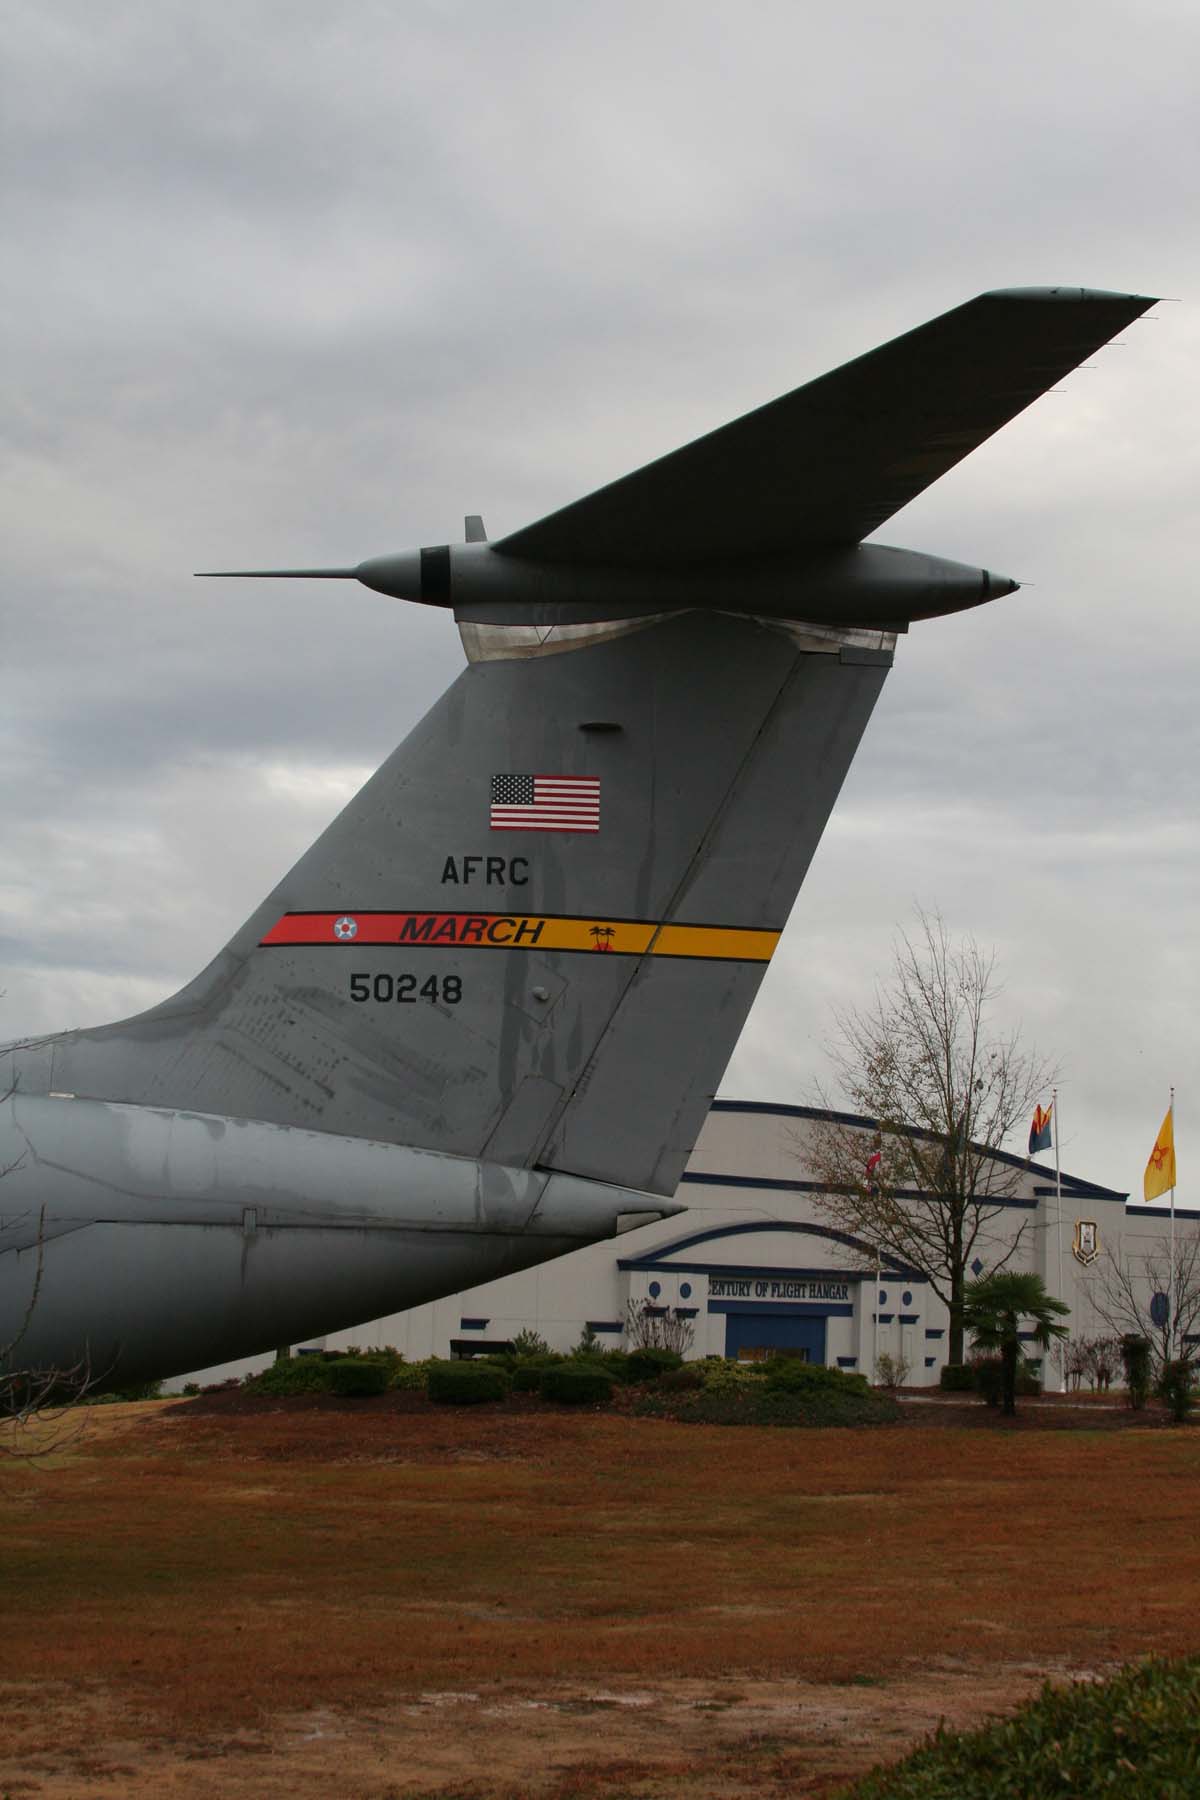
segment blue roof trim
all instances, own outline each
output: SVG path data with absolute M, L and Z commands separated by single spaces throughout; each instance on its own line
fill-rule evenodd
M 798 1233 L 837 1242 L 874 1262 L 873 1248 L 845 1231 L 805 1221 L 755 1221 L 731 1225 L 710 1227 L 665 1244 L 658 1244 L 638 1257 L 618 1259 L 618 1267 L 623 1270 L 648 1269 L 660 1265 L 664 1257 L 700 1244 L 735 1237 L 769 1232 Z M 892 1276 L 900 1274 L 913 1281 L 925 1281 L 927 1277 L 895 1258 L 888 1258 L 884 1273 Z M 820 1271 L 824 1276 L 831 1271 Z
M 1080 1200 L 1092 1199 L 1108 1202 L 1129 1202 L 1129 1194 L 1108 1190 L 1095 1184 L 1079 1180 L 1072 1187 L 1069 1192 L 1064 1189 L 1064 1199 Z M 1056 1197 L 1056 1188 L 1052 1185 L 1037 1184 L 1034 1188 L 1034 1193 L 1039 1199 Z
M 1145 1216 L 1170 1219 L 1171 1215 L 1170 1207 L 1151 1206 L 1138 1202 L 1128 1202 L 1126 1209 L 1127 1215 Z M 1200 1209 L 1193 1207 L 1189 1208 L 1177 1205 L 1175 1209 L 1175 1218 L 1200 1218 Z
M 872 1130 L 876 1129 L 877 1122 L 869 1117 L 833 1109 L 789 1104 L 716 1099 L 709 1110 L 821 1120 Z M 1124 1199 L 1129 1197 L 1061 1171 L 1059 1178 L 1064 1188 L 1070 1188 L 1072 1197 Z M 999 1149 L 985 1152 L 983 1145 L 973 1144 L 973 1148 L 1009 1166 L 1045 1176 L 1048 1181 L 1053 1179 L 1054 1172 L 1031 1160 Z M 932 1137 L 936 1134 L 918 1132 L 915 1128 L 908 1128 L 907 1135 Z
M 875 1279 L 873 1270 L 855 1270 L 828 1266 L 817 1269 L 799 1268 L 795 1265 L 744 1264 L 731 1262 L 657 1261 L 647 1258 L 632 1262 L 624 1260 L 618 1262 L 619 1269 L 658 1274 L 680 1273 L 723 1277 L 743 1277 L 749 1279 L 800 1279 L 854 1282 L 867 1282 Z M 906 1275 L 902 1279 L 916 1281 L 928 1278 Z M 895 1271 L 885 1272 L 889 1279 L 898 1279 Z
M 810 1180 L 787 1180 L 765 1177 L 684 1171 L 679 1185 L 689 1184 L 810 1194 L 825 1192 L 823 1184 Z M 1039 1200 L 1015 1195 L 978 1195 L 971 1198 L 970 1204 L 993 1213 L 1005 1209 L 1036 1210 Z M 915 1201 L 934 1198 L 917 1189 L 898 1188 L 893 1191 L 897 1198 Z M 1077 1194 L 1073 1189 L 1070 1194 L 1064 1193 L 1064 1198 L 1098 1198 L 1125 1199 L 1123 1195 L 1108 1195 L 1104 1192 Z
M 710 1301 L 708 1311 L 712 1314 L 751 1314 L 759 1316 L 790 1317 L 804 1317 L 853 1316 L 854 1308 L 848 1303 L 769 1302 L 739 1299 L 723 1300 Z

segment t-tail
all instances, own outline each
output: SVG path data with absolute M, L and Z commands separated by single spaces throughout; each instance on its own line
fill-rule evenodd
M 339 1170 L 352 1172 L 356 1229 L 380 1212 L 399 1149 L 469 1175 L 420 1228 L 463 1233 L 501 1193 L 510 1267 L 614 1229 L 617 1213 L 668 1208 L 892 662 L 896 636 L 912 621 L 1009 594 L 1017 583 L 982 569 L 860 540 L 1153 302 L 1074 288 L 990 293 L 506 538 L 489 542 L 478 514 L 468 518 L 464 542 L 298 575 L 361 579 L 378 590 L 452 609 L 470 666 L 198 978 L 153 1011 L 112 1026 L 64 1034 L 15 1054 L 16 1097 L 62 1094 L 122 1116 L 139 1109 L 138 1170 L 155 1167 L 148 1108 L 191 1146 L 187 1118 L 244 1124 L 242 1157 L 270 1170 L 263 1194 L 303 1195 L 310 1225 Z M 339 1298 L 323 1308 L 312 1277 L 301 1306 L 280 1276 L 259 1333 L 359 1319 L 463 1286 L 498 1266 L 477 1255 L 354 1278 L 347 1235 L 325 1274 Z M 215 1218 L 224 1179 L 254 1233 L 275 1215 L 248 1175 L 232 1180 L 207 1163 L 195 1179 L 199 1223 Z M 205 1338 L 205 1349 L 247 1341 L 242 1327 Z M 544 1243 L 513 1244 L 537 1217 Z M 407 1174 L 428 1185 L 431 1161 Z

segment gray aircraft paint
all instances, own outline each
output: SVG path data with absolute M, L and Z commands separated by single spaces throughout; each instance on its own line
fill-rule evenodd
M 241 1356 L 435 1297 L 613 1233 L 623 1216 L 666 1211 L 890 666 L 896 630 L 1013 590 L 1012 581 L 944 560 L 856 541 L 1153 302 L 1059 288 L 989 294 L 494 545 L 470 514 L 466 542 L 322 572 L 453 609 L 472 663 L 201 975 L 170 1000 L 135 1019 L 10 1048 L 11 1091 L 0 1122 L 0 1325 L 10 1362 L 30 1368 L 89 1362 L 103 1379 L 130 1380 Z M 582 828 L 500 829 L 491 809 L 496 776 L 563 780 L 599 806 Z

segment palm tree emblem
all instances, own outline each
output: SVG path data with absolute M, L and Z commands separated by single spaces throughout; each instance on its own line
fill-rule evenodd
M 597 924 L 590 927 L 590 934 L 593 938 L 593 950 L 604 952 L 609 952 L 612 948 L 612 941 L 615 937 L 615 929 L 610 926 Z

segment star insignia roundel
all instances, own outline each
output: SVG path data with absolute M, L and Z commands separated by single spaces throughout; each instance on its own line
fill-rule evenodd
M 358 930 L 358 923 L 354 918 L 347 915 L 342 915 L 334 923 L 333 928 L 334 936 L 340 941 L 349 941 L 356 937 Z

